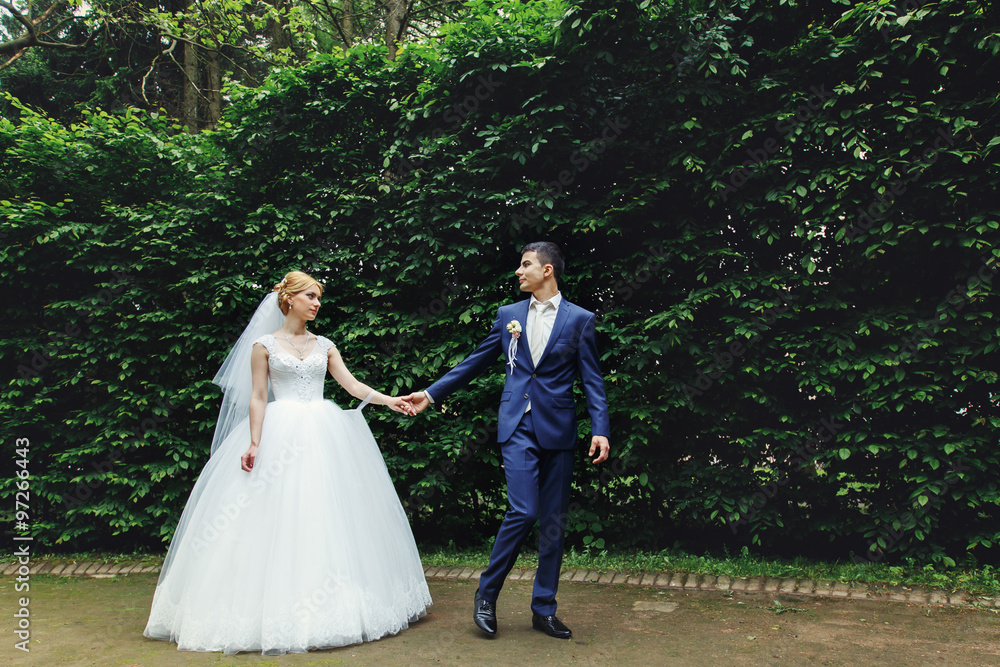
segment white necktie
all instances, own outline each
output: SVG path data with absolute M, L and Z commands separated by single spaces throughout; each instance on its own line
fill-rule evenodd
M 544 302 L 536 301 L 533 306 L 535 310 L 534 320 L 531 324 L 531 333 L 529 343 L 529 348 L 534 365 L 537 366 L 541 356 L 544 351 L 547 340 L 546 311 L 551 305 L 548 301 Z

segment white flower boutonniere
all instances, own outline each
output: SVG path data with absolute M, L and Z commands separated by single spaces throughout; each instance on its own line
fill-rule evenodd
M 517 343 L 522 331 L 522 328 L 519 322 L 515 319 L 508 323 L 506 327 L 508 331 L 511 335 L 511 339 L 508 348 L 508 363 L 511 374 L 515 366 L 517 345 Z

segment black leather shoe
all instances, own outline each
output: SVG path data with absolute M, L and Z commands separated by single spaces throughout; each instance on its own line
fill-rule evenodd
M 488 637 L 492 638 L 496 636 L 497 632 L 497 623 L 495 607 L 495 603 L 486 600 L 482 598 L 478 589 L 475 595 L 473 619 L 475 623 Z
M 539 630 L 552 637 L 562 639 L 567 639 L 571 638 L 572 634 L 569 628 L 564 625 L 555 615 L 543 616 L 533 613 L 532 622 L 533 628 Z

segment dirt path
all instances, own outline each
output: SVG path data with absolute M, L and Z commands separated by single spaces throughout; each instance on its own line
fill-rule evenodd
M 509 581 L 498 604 L 500 635 L 493 641 L 482 638 L 470 621 L 475 580 L 428 580 L 435 603 L 428 616 L 398 636 L 367 644 L 306 654 L 269 657 L 246 653 L 232 656 L 210 653 L 178 652 L 172 644 L 149 640 L 142 636 L 157 575 L 150 573 L 102 579 L 37 575 L 30 581 L 31 652 L 16 651 L 13 614 L 19 597 L 11 577 L 0 578 L 0 599 L 4 609 L 0 626 L 0 665 L 78 665 L 121 666 L 290 664 L 397 665 L 631 665 L 754 666 L 763 665 L 1000 666 L 1000 615 L 995 612 L 873 601 L 736 593 L 675 591 L 624 586 L 564 583 L 560 586 L 560 616 L 574 631 L 572 641 L 554 640 L 530 628 L 530 582 Z M 773 600 L 777 599 L 790 609 L 779 614 Z

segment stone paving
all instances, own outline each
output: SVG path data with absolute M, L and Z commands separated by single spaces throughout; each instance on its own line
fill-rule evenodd
M 682 572 L 630 573 L 611 571 L 576 569 L 564 569 L 559 580 L 599 584 L 620 584 L 653 588 L 731 592 L 761 592 L 795 596 L 861 599 L 963 607 L 1000 608 L 1000 599 L 973 596 L 966 592 L 884 585 L 871 583 L 761 577 L 738 578 Z M 80 575 L 101 578 L 140 572 L 159 572 L 160 562 L 113 563 L 109 562 L 65 562 L 56 560 L 35 562 L 28 566 L 22 566 L 15 562 L 3 564 L 3 576 L 24 575 L 19 568 L 28 567 L 27 575 L 44 574 L 64 576 Z M 428 567 L 423 568 L 427 578 L 466 580 L 479 579 L 479 568 L 465 567 Z M 535 574 L 535 569 L 514 569 L 507 578 L 514 581 L 532 581 Z

